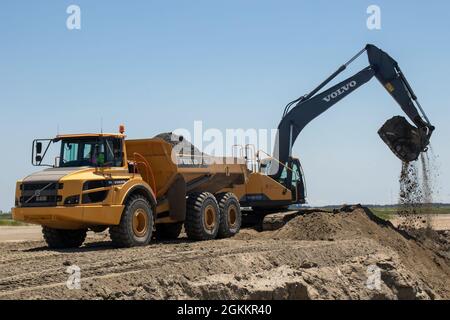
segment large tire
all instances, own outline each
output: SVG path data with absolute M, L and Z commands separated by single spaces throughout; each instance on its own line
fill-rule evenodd
M 80 247 L 83 243 L 86 237 L 87 229 L 73 230 L 68 230 L 56 229 L 44 226 L 43 225 L 42 230 L 43 236 L 49 248 L 59 249 L 68 248 L 76 248 Z
M 161 240 L 170 240 L 177 239 L 179 236 L 181 232 L 183 226 L 183 222 L 178 222 L 176 223 L 164 223 L 156 224 L 156 233 L 155 235 L 156 239 Z
M 115 247 L 124 247 L 143 246 L 148 245 L 151 239 L 154 225 L 153 212 L 152 208 L 147 199 L 140 195 L 133 195 L 127 202 L 119 225 L 109 227 L 110 237 Z
M 228 238 L 233 236 L 237 234 L 240 230 L 242 222 L 242 216 L 239 201 L 237 197 L 232 193 L 222 193 L 215 196 L 219 205 L 220 215 L 220 222 L 218 234 L 218 238 Z
M 198 240 L 211 240 L 216 238 L 219 229 L 220 217 L 218 204 L 214 196 L 208 192 L 201 193 L 194 193 L 189 195 L 187 199 L 187 209 L 185 225 L 185 230 L 189 239 Z

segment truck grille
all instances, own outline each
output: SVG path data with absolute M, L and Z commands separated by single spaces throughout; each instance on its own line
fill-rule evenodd
M 58 201 L 62 201 L 61 196 L 58 196 L 58 189 L 60 188 L 60 184 L 57 182 L 35 182 L 31 183 L 26 183 L 22 184 L 21 188 L 20 207 L 49 207 L 56 206 Z
M 61 189 L 60 184 L 62 187 L 62 184 L 56 183 L 46 182 L 48 183 L 43 182 L 45 183 L 23 183 L 21 187 L 23 191 L 33 191 L 42 189 L 49 185 L 46 189 L 46 190 L 50 190 Z

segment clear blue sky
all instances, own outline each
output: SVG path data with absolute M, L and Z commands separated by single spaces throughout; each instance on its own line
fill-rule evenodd
M 207 128 L 276 128 L 285 104 L 310 90 L 367 43 L 375 43 L 398 60 L 437 130 L 432 140 L 440 171 L 438 200 L 450 201 L 449 95 L 450 55 L 450 3 L 446 1 L 264 1 L 260 0 L 228 1 L 89 1 L 85 0 L 23 1 L 2 1 L 0 9 L 0 103 L 1 152 L 0 209 L 6 210 L 13 206 L 15 180 L 35 170 L 30 163 L 31 140 L 55 136 L 58 124 L 64 133 L 99 131 L 101 117 L 106 131 L 116 131 L 118 124 L 125 123 L 130 138 L 142 138 L 178 128 L 192 128 L 194 120 L 202 120 Z M 307 179 L 310 203 L 315 204 L 338 203 L 386 203 L 397 197 L 400 162 L 381 141 L 376 132 L 384 121 L 402 112 L 375 79 L 307 126 L 293 150 L 302 160 Z M 366 8 L 371 4 L 380 5 L 382 15 L 382 30 L 372 32 L 366 28 Z M 69 31 L 66 27 L 66 9 L 71 3 L 81 6 L 81 30 Z M 342 77 L 346 77 L 368 64 L 365 56 Z

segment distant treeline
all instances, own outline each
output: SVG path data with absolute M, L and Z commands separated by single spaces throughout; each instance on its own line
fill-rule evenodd
M 10 212 L 0 212 L 0 219 L 12 219 L 12 216 Z
M 385 209 L 392 208 L 396 208 L 400 206 L 399 204 L 389 204 L 391 205 L 386 204 L 382 205 L 378 204 L 360 204 L 363 206 L 371 208 L 387 208 Z M 431 205 L 433 207 L 437 208 L 441 208 L 450 207 L 450 203 L 434 203 L 430 204 L 421 204 L 425 206 L 427 206 Z M 301 207 L 306 207 L 321 208 L 330 209 L 339 208 L 343 206 L 343 204 L 339 205 L 329 205 L 316 207 L 314 206 L 310 206 L 306 205 Z
M 379 208 L 396 208 L 400 206 L 399 204 L 391 205 L 381 205 L 365 204 L 364 206 L 368 207 Z M 423 203 L 422 205 L 427 206 L 438 207 L 436 208 L 443 207 L 449 207 L 450 205 L 450 203 Z

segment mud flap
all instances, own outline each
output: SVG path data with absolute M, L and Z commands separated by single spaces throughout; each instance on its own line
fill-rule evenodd
M 168 199 L 170 210 L 170 217 L 175 220 L 180 222 L 185 220 L 186 214 L 186 183 L 182 175 L 178 174 L 168 191 L 167 197 Z
M 378 133 L 381 138 L 388 146 L 395 155 L 401 160 L 405 162 L 408 162 L 417 160 L 421 152 L 426 152 L 429 142 L 429 138 L 419 129 L 413 126 L 403 117 L 399 116 L 395 116 L 387 121 L 385 123 L 379 130 Z

